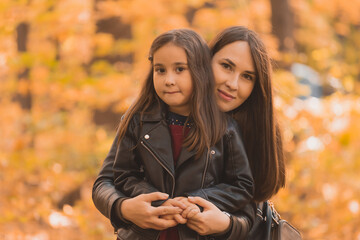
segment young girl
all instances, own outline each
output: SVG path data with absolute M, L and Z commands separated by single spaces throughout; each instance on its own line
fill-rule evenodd
M 114 182 L 117 189 L 129 197 L 135 197 L 146 193 L 161 192 L 169 194 L 169 200 L 156 202 L 152 205 L 175 206 L 179 201 L 172 199 L 178 197 L 197 196 L 208 200 L 221 210 L 231 212 L 235 212 L 241 209 L 252 199 L 253 183 L 249 164 L 236 125 L 219 111 L 214 96 L 214 82 L 211 66 L 211 59 L 209 50 L 205 42 L 194 31 L 183 29 L 166 32 L 155 39 L 150 50 L 150 59 L 152 66 L 143 86 L 139 97 L 125 115 L 119 126 L 117 150 L 113 167 L 114 175 Z M 118 229 L 118 238 L 123 239 L 158 239 L 159 232 L 152 229 L 142 229 L 134 224 Z M 161 235 L 159 239 L 199 239 L 197 233 L 184 225 L 178 225 L 176 231 L 166 232 L 172 236 Z M 192 209 L 191 203 L 182 198 L 183 202 Z M 175 219 L 181 222 L 181 215 L 175 215 Z

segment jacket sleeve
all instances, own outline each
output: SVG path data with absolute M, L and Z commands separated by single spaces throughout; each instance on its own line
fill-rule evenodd
M 128 128 L 120 142 L 116 152 L 114 164 L 113 166 L 114 180 L 115 187 L 127 196 L 130 197 L 135 197 L 141 194 L 145 194 L 159 191 L 145 179 L 144 172 L 141 160 L 138 153 L 137 145 L 139 138 L 138 133 L 140 125 L 138 120 L 138 116 L 134 116 L 130 123 Z
M 223 177 L 219 183 L 206 188 L 200 189 L 187 193 L 188 196 L 198 196 L 208 200 L 218 207 L 220 210 L 232 213 L 239 211 L 253 199 L 254 185 L 250 167 L 238 129 L 234 122 L 230 122 L 223 141 L 224 147 L 223 157 L 224 161 L 224 171 L 222 175 Z
M 117 229 L 121 226 L 128 223 L 125 219 L 123 219 L 116 207 L 120 205 L 123 200 L 128 198 L 121 192 L 115 189 L 112 166 L 113 167 L 117 146 L 118 137 L 116 136 L 114 140 L 110 150 L 107 156 L 104 161 L 100 171 L 94 183 L 92 191 L 92 198 L 95 206 L 104 216 L 110 220 L 115 229 Z
M 250 202 L 252 203 L 247 204 L 244 208 L 236 213 L 232 214 L 232 218 L 233 224 L 231 229 L 228 234 L 226 239 L 229 240 L 242 240 L 247 239 L 247 237 L 254 223 L 256 216 L 256 205 L 254 202 Z
M 250 202 L 252 203 L 247 204 L 243 209 L 235 213 L 230 216 L 231 220 L 231 224 L 229 228 L 225 233 L 215 234 L 210 235 L 211 238 L 218 240 L 246 240 L 248 237 L 249 232 L 253 225 L 254 224 L 253 219 L 255 219 L 256 204 L 254 202 Z

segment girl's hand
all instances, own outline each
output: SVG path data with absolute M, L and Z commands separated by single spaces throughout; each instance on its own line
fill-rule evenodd
M 190 218 L 189 218 L 187 222 L 187 226 L 201 235 L 206 235 L 225 232 L 229 228 L 231 221 L 230 223 L 230 218 L 221 211 L 212 203 L 200 197 L 188 197 L 189 202 L 196 204 L 203 207 L 203 212 L 196 214 Z
M 184 224 L 188 221 L 183 217 L 182 217 L 180 213 L 175 213 L 177 214 L 170 214 L 162 215 L 161 218 L 163 219 L 170 220 L 174 220 L 178 223 L 180 224 Z M 168 199 L 168 200 L 161 205 L 161 206 L 176 207 L 183 209 L 186 209 L 186 205 L 181 202 L 174 199 Z
M 185 218 L 189 219 L 196 215 L 198 213 L 200 213 L 200 209 L 196 204 L 192 203 L 187 199 L 189 198 L 183 197 L 176 197 L 174 199 L 179 201 L 186 205 L 186 209 L 184 210 L 183 210 L 182 214 L 181 214 L 183 218 Z
M 177 226 L 178 222 L 174 220 L 170 220 L 160 218 L 160 216 L 169 215 L 179 214 L 184 210 L 177 206 L 181 205 L 173 206 L 168 206 L 152 207 L 151 204 L 152 201 L 162 200 L 166 200 L 168 198 L 168 194 L 158 192 L 147 194 L 142 194 L 136 197 L 124 200 L 121 205 L 121 212 L 124 218 L 129 221 L 144 229 L 148 229 L 163 230 L 172 227 Z

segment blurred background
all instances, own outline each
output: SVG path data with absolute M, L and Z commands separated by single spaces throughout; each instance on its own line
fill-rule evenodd
M 153 39 L 159 34 L 169 29 L 186 27 L 197 30 L 208 42 L 223 28 L 233 25 L 244 25 L 258 32 L 265 42 L 274 60 L 274 82 L 276 94 L 276 106 L 283 129 L 287 159 L 287 185 L 273 200 L 282 217 L 288 220 L 302 232 L 304 239 L 360 240 L 360 58 L 360 0 L 345 1 L 337 0 L 154 0 L 1 0 L 0 5 L 0 239 L 52 240 L 57 239 L 115 239 L 111 225 L 95 208 L 91 199 L 92 185 L 112 142 L 120 116 L 131 104 L 148 69 L 147 52 Z

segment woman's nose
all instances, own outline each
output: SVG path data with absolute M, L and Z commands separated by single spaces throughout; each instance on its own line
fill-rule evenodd
M 228 76 L 230 77 L 226 80 L 225 84 L 229 89 L 233 90 L 237 90 L 238 84 L 238 76 L 239 75 L 235 74 L 231 76 Z

